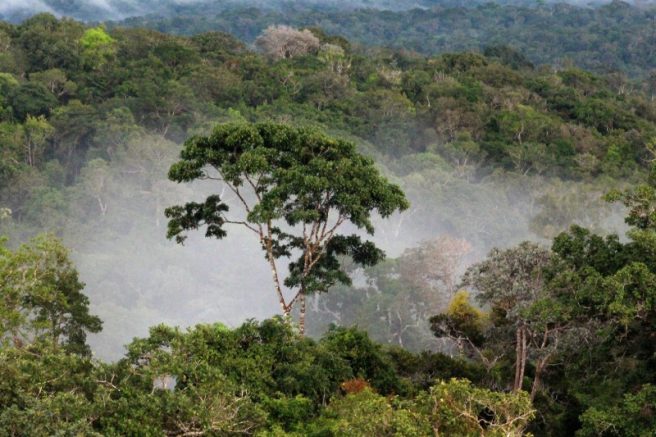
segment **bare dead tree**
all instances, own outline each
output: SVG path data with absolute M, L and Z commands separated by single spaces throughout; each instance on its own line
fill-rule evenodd
M 310 30 L 299 30 L 289 26 L 281 25 L 276 26 L 270 26 L 255 40 L 255 46 L 270 59 L 276 61 L 305 55 L 311 53 L 316 53 L 320 47 L 320 41 Z

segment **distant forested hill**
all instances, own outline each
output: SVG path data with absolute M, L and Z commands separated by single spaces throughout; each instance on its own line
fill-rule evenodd
M 251 41 L 266 27 L 273 24 L 288 24 L 300 27 L 319 27 L 329 34 L 341 35 L 361 44 L 408 49 L 427 55 L 468 50 L 480 50 L 489 45 L 510 45 L 525 55 L 535 64 L 549 64 L 561 67 L 570 63 L 586 69 L 601 72 L 620 71 L 632 77 L 647 78 L 656 66 L 656 10 L 647 2 L 641 2 L 639 6 L 616 0 L 608 4 L 596 7 L 563 3 L 537 2 L 516 2 L 520 5 L 510 4 L 466 2 L 435 2 L 428 8 L 400 10 L 395 11 L 371 9 L 348 10 L 327 7 L 319 8 L 303 3 L 289 5 L 282 10 L 247 6 L 232 7 L 219 11 L 193 4 L 181 9 L 176 16 L 165 18 L 154 15 L 127 20 L 121 24 L 137 27 L 147 26 L 161 31 L 188 35 L 211 30 L 218 30 L 230 33 L 245 41 Z
M 204 11 L 208 13 L 217 13 L 231 7 L 255 7 L 268 10 L 281 10 L 300 5 L 305 8 L 316 10 L 350 10 L 358 8 L 367 8 L 398 11 L 416 8 L 429 8 L 437 5 L 446 6 L 460 6 L 485 3 L 484 0 L 350 0 L 303 0 L 299 1 L 281 0 L 227 0 L 223 1 L 205 0 L 4 0 L 0 5 L 0 18 L 12 21 L 21 21 L 37 13 L 46 12 L 86 21 L 101 21 L 112 20 L 135 16 L 150 15 L 165 17 L 184 13 Z M 496 0 L 500 4 L 514 4 L 535 5 L 535 0 Z
M 49 162 L 57 161 L 63 184 L 75 182 L 86 162 L 93 158 L 111 160 L 118 145 L 108 146 L 123 137 L 108 133 L 113 129 L 139 130 L 179 143 L 204 124 L 236 112 L 249 119 L 294 117 L 295 122 L 313 123 L 347 133 L 371 144 L 374 153 L 396 159 L 415 154 L 436 154 L 449 165 L 469 168 L 476 179 L 500 169 L 521 174 L 549 175 L 569 179 L 593 178 L 600 175 L 624 177 L 641 171 L 650 156 L 656 134 L 656 107 L 650 82 L 644 82 L 641 88 L 617 74 L 600 76 L 569 66 L 557 69 L 537 67 L 519 52 L 505 46 L 490 46 L 481 53 L 468 52 L 426 57 L 409 52 L 383 49 L 359 50 L 343 38 L 315 31 L 316 47 L 301 55 L 278 60 L 252 50 L 227 33 L 204 33 L 191 37 L 173 36 L 145 29 L 117 28 L 107 33 L 101 28 L 89 28 L 80 23 L 43 14 L 16 25 L 1 23 L 0 85 L 3 91 L 0 103 L 0 120 L 6 145 L 1 176 L 5 182 L 23 172 L 44 170 Z M 24 203 L 30 195 L 7 198 L 18 219 L 27 217 L 27 211 L 14 202 Z M 24 133 L 37 126 L 40 134 L 32 139 Z
M 287 24 L 299 27 L 319 27 L 329 34 L 345 36 L 351 41 L 371 46 L 382 46 L 411 50 L 426 55 L 473 50 L 480 51 L 490 45 L 509 45 L 523 53 L 532 63 L 552 65 L 559 68 L 571 63 L 581 68 L 603 73 L 618 71 L 634 78 L 647 79 L 656 67 L 656 11 L 652 1 L 579 1 L 563 2 L 527 0 L 499 0 L 492 2 L 452 0 L 364 0 L 356 2 L 304 0 L 300 2 L 251 0 L 210 1 L 206 0 L 71 0 L 40 0 L 20 1 L 11 0 L 0 3 L 0 18 L 17 23 L 40 11 L 91 22 L 112 21 L 131 27 L 149 27 L 163 32 L 190 35 L 208 31 L 224 31 L 250 43 L 267 25 Z

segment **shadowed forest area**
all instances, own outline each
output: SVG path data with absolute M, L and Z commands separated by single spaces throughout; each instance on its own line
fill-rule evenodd
M 656 285 L 656 105 L 652 95 L 654 8 L 615 1 L 594 6 L 544 2 L 473 3 L 424 1 L 346 6 L 337 1 L 327 4 L 164 2 L 155 14 L 150 3 L 97 2 L 27 5 L 51 12 L 32 15 L 33 9 L 0 9 L 7 21 L 0 22 L 0 236 L 0 435 L 404 435 L 513 435 L 647 436 L 656 432 L 656 391 L 653 385 Z

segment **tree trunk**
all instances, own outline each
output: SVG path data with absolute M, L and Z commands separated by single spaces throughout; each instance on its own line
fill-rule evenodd
M 556 351 L 558 343 L 558 330 L 554 330 L 556 331 L 551 331 L 554 335 L 553 345 L 553 349 L 549 352 L 548 352 L 539 359 L 536 364 L 535 375 L 531 390 L 530 397 L 531 401 L 533 401 L 540 387 L 542 374 L 548 363 L 552 354 Z M 548 329 L 545 329 L 541 346 L 540 348 L 543 350 L 547 347 L 550 332 Z
M 518 326 L 516 333 L 516 352 L 515 375 L 513 391 L 518 391 L 522 389 L 527 357 L 527 348 L 525 326 Z
M 299 321 L 299 330 L 301 335 L 303 336 L 304 334 L 305 329 L 306 307 L 306 297 L 304 292 L 301 292 L 300 299 Z
M 31 142 L 28 141 L 27 144 L 27 162 L 28 166 L 33 167 L 34 165 L 34 155 L 33 148 Z
M 521 341 L 522 337 L 521 332 L 521 328 L 517 328 L 516 333 L 516 346 L 515 351 L 516 355 L 515 366 L 515 373 L 513 385 L 513 391 L 517 391 L 520 370 L 521 366 L 520 362 L 522 353 L 521 348 Z
M 282 310 L 285 317 L 289 316 L 290 310 L 287 306 L 284 299 L 281 288 L 278 281 L 277 282 L 278 276 L 275 267 L 273 267 L 272 270 L 272 275 L 274 279 L 274 285 L 279 301 Z
M 535 375 L 531 390 L 530 397 L 531 402 L 533 402 L 541 383 L 541 376 L 547 361 L 546 357 L 545 359 L 539 361 L 536 366 Z
M 268 238 L 260 236 L 261 242 L 263 239 L 266 249 L 266 257 L 270 265 L 275 290 L 285 319 L 288 319 L 291 309 L 286 303 L 285 300 L 280 283 L 278 271 L 273 254 L 273 249 L 271 237 L 271 233 L 270 230 Z

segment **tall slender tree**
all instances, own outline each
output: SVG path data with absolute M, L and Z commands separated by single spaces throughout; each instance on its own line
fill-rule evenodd
M 568 328 L 569 311 L 554 295 L 555 291 L 548 287 L 546 270 L 555 266 L 558 261 L 556 255 L 547 249 L 530 242 L 524 242 L 517 246 L 506 250 L 493 249 L 485 260 L 470 267 L 463 276 L 463 285 L 471 287 L 479 293 L 477 297 L 482 304 L 490 307 L 491 312 L 490 317 L 492 324 L 488 333 L 488 345 L 499 343 L 499 349 L 506 349 L 514 343 L 515 353 L 513 392 L 523 389 L 527 363 L 533 362 L 535 370 L 531 392 L 531 400 L 535 396 L 540 386 L 542 374 L 553 358 L 561 339 Z M 478 334 L 476 330 L 466 329 L 470 326 L 460 317 L 458 330 L 469 336 L 474 333 L 469 343 L 475 345 L 480 341 L 473 341 Z M 434 328 L 445 320 L 433 319 Z
M 184 232 L 206 226 L 206 237 L 224 238 L 227 225 L 242 226 L 258 238 L 271 269 L 275 292 L 284 315 L 288 316 L 295 305 L 299 303 L 300 331 L 304 331 L 305 299 L 308 294 L 326 291 L 337 282 L 350 283 L 349 277 L 340 267 L 339 256 L 349 256 L 359 265 L 373 265 L 383 258 L 384 253 L 371 242 L 362 240 L 358 234 L 343 235 L 339 232 L 347 222 L 373 235 L 372 212 L 384 217 L 408 207 L 408 202 L 400 188 L 381 177 L 372 160 L 358 153 L 353 143 L 332 138 L 315 129 L 265 123 L 258 124 L 232 123 L 217 126 L 209 137 L 195 136 L 185 143 L 180 160 L 171 167 L 169 174 L 171 180 L 181 182 L 208 180 L 218 183 L 218 193 L 231 192 L 240 211 L 233 212 L 225 198 L 215 193 L 200 203 L 193 202 L 167 208 L 165 214 L 169 218 L 168 237 L 184 243 Z M 280 259 L 289 259 L 289 274 L 282 279 L 279 264 Z

